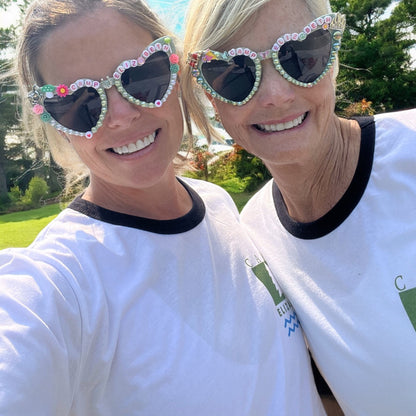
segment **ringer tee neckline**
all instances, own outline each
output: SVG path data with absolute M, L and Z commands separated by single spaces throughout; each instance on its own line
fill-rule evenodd
M 320 218 L 314 221 L 306 223 L 297 222 L 290 217 L 278 186 L 273 182 L 272 192 L 276 212 L 281 223 L 286 230 L 295 237 L 302 239 L 315 239 L 320 238 L 329 234 L 345 221 L 358 204 L 366 189 L 371 173 L 373 164 L 375 144 L 375 126 L 374 117 L 360 117 L 354 118 L 359 123 L 361 130 L 361 141 L 359 157 L 357 167 L 352 180 L 344 195 L 330 211 Z
M 184 187 L 190 196 L 192 201 L 192 207 L 190 211 L 183 216 L 175 219 L 167 220 L 158 220 L 135 216 L 114 211 L 104 208 L 86 200 L 82 199 L 82 195 L 75 198 L 68 207 L 73 210 L 83 214 L 89 217 L 109 224 L 132 228 L 136 229 L 164 235 L 184 233 L 194 228 L 201 223 L 205 216 L 206 209 L 203 201 L 199 194 L 183 181 L 178 178 L 177 179 Z

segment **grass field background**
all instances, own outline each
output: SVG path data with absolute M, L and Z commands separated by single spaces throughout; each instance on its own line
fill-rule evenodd
M 27 247 L 35 238 L 40 231 L 54 218 L 58 215 L 62 208 L 61 204 L 54 204 L 45 206 L 41 208 L 33 210 L 0 215 L 0 249 L 11 247 Z M 255 192 L 250 193 L 245 193 L 231 194 L 240 212 L 248 200 Z
M 34 240 L 37 235 L 52 219 L 56 217 L 61 210 L 60 204 L 51 204 L 38 209 L 8 214 L 0 215 L 0 249 L 11 247 L 26 247 Z

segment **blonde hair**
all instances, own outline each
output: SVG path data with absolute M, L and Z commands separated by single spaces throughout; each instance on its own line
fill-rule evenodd
M 266 4 L 274 0 L 191 0 L 187 14 L 184 44 L 184 59 L 189 53 L 210 48 L 215 50 L 219 48 L 232 38 L 249 20 L 254 18 L 257 12 Z M 184 69 L 182 75 L 182 89 L 184 98 L 189 104 L 190 114 L 200 131 L 209 139 L 216 134 L 203 109 L 206 100 L 201 88 L 195 88 L 195 82 L 192 75 L 192 68 L 184 63 Z M 313 16 L 317 17 L 331 12 L 331 8 L 328 0 L 304 0 Z
M 129 18 L 133 22 L 149 32 L 154 40 L 165 35 L 173 36 L 148 6 L 142 0 L 33 0 L 26 14 L 17 48 L 16 59 L 16 75 L 23 101 L 22 108 L 24 122 L 39 146 L 48 146 L 54 159 L 67 173 L 67 186 L 80 179 L 84 179 L 90 175 L 88 170 L 63 134 L 61 134 L 48 124 L 41 122 L 38 117 L 34 117 L 29 102 L 25 98 L 34 84 L 42 85 L 44 83 L 38 69 L 38 54 L 45 38 L 58 27 L 74 18 L 92 13 L 98 9 L 103 8 L 113 9 Z M 184 106 L 185 114 L 187 114 L 186 104 Z

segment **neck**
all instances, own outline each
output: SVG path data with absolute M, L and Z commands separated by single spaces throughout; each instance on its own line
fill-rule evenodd
M 299 222 L 311 222 L 320 218 L 333 208 L 345 193 L 352 180 L 357 166 L 360 147 L 361 133 L 358 123 L 354 121 L 336 118 L 334 125 L 324 142 L 329 144 L 327 148 L 318 155 L 299 162 L 284 166 L 274 165 L 267 165 L 281 192 L 289 214 L 293 219 Z
M 158 183 L 142 188 L 125 188 L 106 183 L 101 183 L 95 178 L 91 178 L 91 182 L 84 194 L 82 198 L 110 210 L 126 214 L 157 220 L 167 220 L 179 218 L 189 212 L 192 207 L 192 200 L 188 193 L 181 183 L 177 180 L 172 167 Z

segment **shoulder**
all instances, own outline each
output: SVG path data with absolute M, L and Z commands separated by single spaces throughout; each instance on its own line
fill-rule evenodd
M 384 131 L 393 129 L 395 130 L 400 129 L 404 131 L 407 130 L 412 132 L 416 135 L 416 109 L 412 109 L 408 110 L 379 114 L 375 116 L 376 127 L 379 132 L 380 129 Z
M 55 239 L 64 240 L 68 239 L 70 240 L 74 240 L 73 236 L 76 231 L 92 223 L 91 218 L 84 214 L 70 208 L 66 208 L 58 214 L 59 215 L 50 222 L 43 228 L 34 241 L 31 246 L 37 247 L 40 244 L 49 244 L 54 245 Z
M 47 293 L 59 292 L 67 298 L 77 302 L 74 290 L 77 286 L 77 278 L 83 275 L 83 267 L 79 254 L 85 247 L 86 240 L 93 240 L 88 229 L 88 217 L 69 209 L 65 209 L 42 230 L 30 246 L 25 248 L 11 248 L 0 251 L 0 287 L 7 284 L 24 287 L 38 291 L 47 297 Z
M 70 277 L 74 272 L 73 267 L 77 264 L 72 261 L 70 251 L 64 252 L 57 247 L 53 247 L 52 241 L 50 244 L 44 244 L 37 246 L 25 248 L 11 248 L 0 251 L 0 286 L 2 294 L 5 295 L 9 290 L 28 293 L 33 292 L 34 297 L 27 297 L 27 299 L 37 298 L 38 293 L 40 297 L 47 299 L 49 294 L 57 292 L 62 296 L 72 301 L 76 301 L 72 283 Z
M 220 204 L 224 204 L 228 206 L 233 209 L 237 209 L 233 200 L 229 194 L 224 189 L 217 185 L 206 181 L 184 177 L 179 178 L 193 189 L 203 200 L 207 207 L 211 207 Z
M 404 111 L 380 114 L 375 116 L 376 138 L 376 142 L 375 157 L 387 157 L 389 158 L 397 156 L 413 159 L 416 148 L 416 109 Z
M 257 217 L 260 215 L 268 215 L 264 212 L 268 211 L 268 207 L 274 206 L 273 199 L 273 179 L 271 179 L 256 193 L 252 196 L 243 209 L 241 213 L 241 217 L 244 222 L 250 221 L 250 218 Z
M 71 276 L 72 272 L 67 268 L 72 266 L 62 263 L 62 259 L 53 259 L 49 254 L 42 251 L 30 248 L 19 249 L 15 248 L 0 251 L 0 302 L 2 306 L 2 310 L 7 312 L 11 325 L 18 319 L 24 326 L 32 328 L 32 332 L 45 337 L 49 332 L 62 331 L 70 333 L 74 340 L 78 339 L 81 329 L 81 313 L 79 299 L 75 283 Z M 19 332 L 16 327 L 9 333 L 12 338 Z M 61 324 L 64 320 L 67 324 L 65 329 L 61 328 Z

